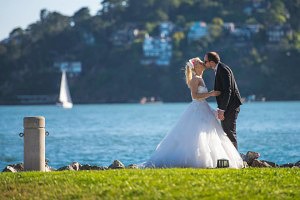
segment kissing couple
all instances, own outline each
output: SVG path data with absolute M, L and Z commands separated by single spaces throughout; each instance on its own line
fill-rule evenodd
M 148 161 L 143 164 L 144 167 L 166 168 L 177 167 L 208 168 L 216 168 L 218 159 L 228 159 L 230 168 L 243 168 L 243 161 L 237 149 L 236 122 L 240 110 L 241 98 L 232 70 L 226 65 L 220 61 L 219 55 L 215 52 L 207 52 L 204 57 L 204 62 L 199 58 L 193 58 L 188 61 L 185 68 L 186 83 L 191 92 L 192 101 L 181 116 L 177 123 L 158 145 L 156 149 Z M 209 92 L 203 79 L 203 72 L 207 69 L 213 69 L 215 72 L 215 81 L 214 90 Z M 218 108 L 215 112 L 209 105 L 205 99 L 209 97 L 216 97 Z

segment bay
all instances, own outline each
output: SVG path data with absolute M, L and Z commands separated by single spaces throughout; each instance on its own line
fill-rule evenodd
M 144 162 L 149 158 L 159 142 L 169 132 L 189 103 L 164 103 L 162 104 L 106 104 L 84 105 L 75 105 L 73 109 L 67 110 L 51 105 L 27 106 L 0 106 L 0 171 L 8 164 L 23 162 L 23 139 L 18 134 L 23 131 L 23 118 L 27 116 L 44 116 L 46 120 L 46 129 L 50 134 L 46 139 L 46 158 L 50 161 L 49 165 L 55 168 L 70 164 L 73 160 L 85 164 L 107 166 L 117 159 L 122 161 L 125 165 Z M 241 106 L 241 111 L 237 123 L 238 140 L 240 152 L 255 151 L 261 154 L 260 158 L 281 164 L 291 162 L 296 162 L 300 160 L 300 102 L 260 102 L 246 103 Z M 216 103 L 210 103 L 211 107 L 216 108 Z

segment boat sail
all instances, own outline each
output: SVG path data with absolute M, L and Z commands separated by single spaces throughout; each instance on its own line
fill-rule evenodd
M 63 70 L 62 73 L 61 83 L 60 87 L 59 102 L 57 104 L 58 106 L 62 106 L 64 108 L 72 108 L 73 106 L 72 99 L 71 101 L 71 96 L 69 91 L 68 82 L 67 84 L 66 70 Z

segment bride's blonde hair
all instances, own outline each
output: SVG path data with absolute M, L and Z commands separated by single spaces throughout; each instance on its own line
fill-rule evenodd
M 195 74 L 194 64 L 196 60 L 197 61 L 201 63 L 202 63 L 201 59 L 198 57 L 194 58 L 193 58 L 189 60 L 186 64 L 185 69 L 185 77 L 187 86 L 190 87 L 190 82 L 192 78 L 193 74 Z

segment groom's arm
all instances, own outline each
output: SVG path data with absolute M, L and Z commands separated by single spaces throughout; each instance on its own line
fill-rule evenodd
M 227 107 L 228 106 L 232 91 L 231 88 L 231 83 L 230 78 L 231 80 L 231 75 L 229 71 L 228 70 L 224 68 L 222 71 L 223 74 L 221 76 L 221 82 L 223 90 L 221 91 L 222 93 L 221 95 L 223 96 L 222 100 L 221 100 L 219 105 L 218 106 L 219 109 L 225 111 L 226 111 Z

